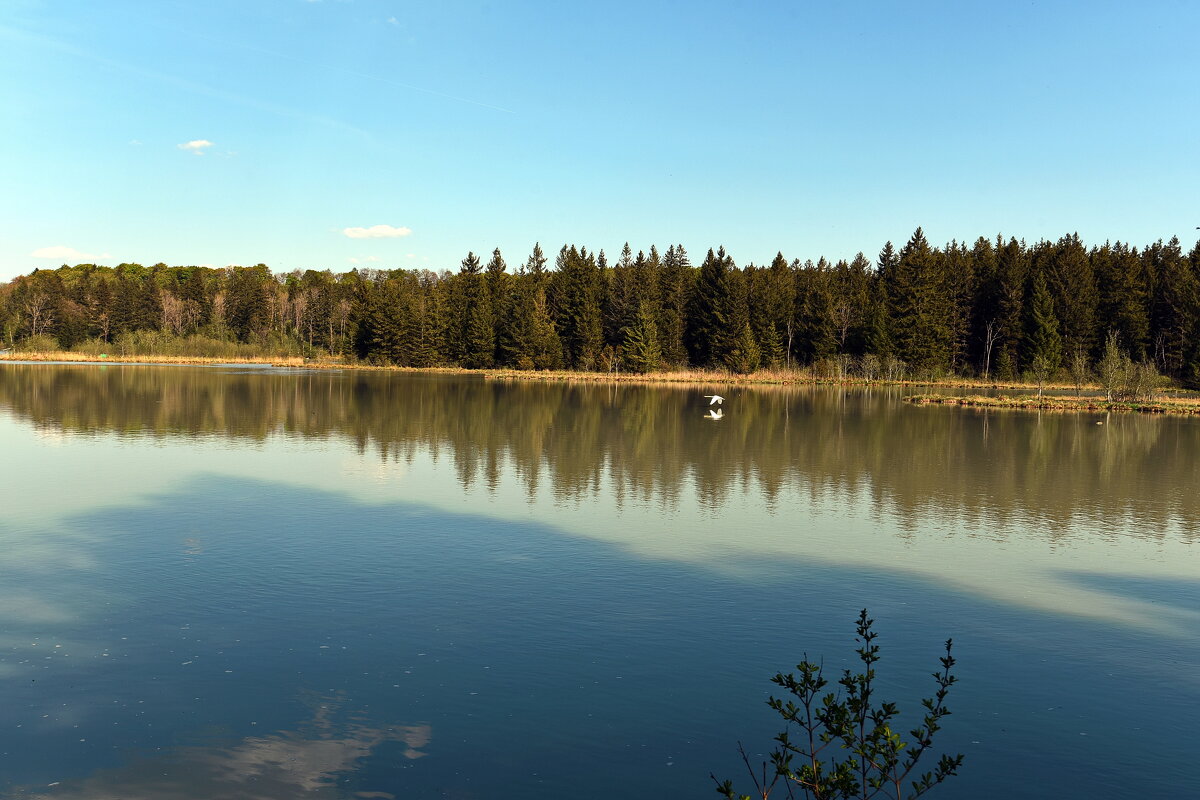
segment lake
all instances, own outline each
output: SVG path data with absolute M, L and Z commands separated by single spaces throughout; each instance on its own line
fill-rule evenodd
M 0 363 L 0 797 L 27 798 L 508 798 L 715 797 L 709 772 L 750 790 L 736 747 L 766 754 L 781 726 L 765 704 L 775 672 L 790 670 L 806 653 L 835 675 L 854 663 L 854 618 L 866 606 L 880 634 L 880 699 L 897 700 L 910 728 L 946 638 L 954 637 L 958 679 L 935 751 L 964 752 L 963 770 L 930 797 L 1177 798 L 1195 791 L 1192 717 L 1200 705 L 1200 420 L 1132 415 L 1058 415 L 907 406 L 896 388 L 610 386 L 488 381 L 475 377 L 345 371 Z M 705 419 L 713 388 L 725 396 L 723 420 Z

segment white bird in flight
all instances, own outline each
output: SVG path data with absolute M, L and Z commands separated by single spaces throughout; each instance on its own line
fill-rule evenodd
M 716 420 L 720 420 L 723 416 L 723 411 L 720 409 L 711 409 L 705 417 L 707 419 Z
M 723 401 L 723 397 L 719 395 L 705 395 L 704 398 L 710 398 L 710 406 L 715 404 L 720 405 Z

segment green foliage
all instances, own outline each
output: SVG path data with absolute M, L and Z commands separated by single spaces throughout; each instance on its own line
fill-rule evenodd
M 1030 371 L 1038 384 L 1040 398 L 1044 384 L 1060 369 L 1062 359 L 1062 343 L 1052 301 L 1044 274 L 1039 272 L 1034 279 L 1030 321 L 1029 328 L 1028 360 Z
M 1109 401 L 1129 402 L 1134 401 L 1152 401 L 1156 390 L 1162 385 L 1162 378 L 1152 364 L 1145 361 L 1135 362 L 1120 345 L 1120 334 L 1115 330 L 1111 330 L 1106 338 L 1104 351 L 1097 367 L 1098 377 Z
M 744 749 L 740 751 L 755 787 L 755 797 L 767 798 L 782 781 L 787 797 L 802 796 L 816 800 L 886 797 L 898 800 L 916 798 L 957 773 L 964 756 L 941 755 L 933 771 L 916 773 L 918 762 L 929 752 L 943 719 L 951 713 L 944 702 L 957 679 L 953 674 L 952 640 L 947 639 L 939 670 L 933 673 L 936 689 L 933 695 L 922 700 L 923 718 L 909 733 L 911 741 L 906 742 L 894 728 L 900 713 L 896 703 L 876 700 L 876 663 L 881 659 L 872 622 L 864 608 L 857 621 L 856 629 L 862 672 L 844 671 L 838 683 L 842 690 L 828 693 L 822 665 L 804 658 L 793 673 L 776 675 L 771 681 L 792 695 L 786 699 L 770 698 L 767 704 L 784 719 L 788 727 L 775 737 L 777 744 L 770 757 L 770 770 L 764 761 L 760 772 L 753 767 Z M 735 792 L 732 781 L 719 781 L 712 775 L 718 794 L 730 800 L 751 800 L 751 796 Z
M 1118 347 L 1140 371 L 1131 392 L 1152 393 L 1158 370 L 1189 387 L 1200 388 L 1200 242 L 1185 255 L 1177 238 L 1140 249 L 1120 242 L 1086 249 L 1076 234 L 1028 245 L 1014 238 L 980 238 L 970 247 L 954 242 L 935 248 L 919 228 L 901 250 L 885 244 L 873 265 L 860 253 L 851 261 L 787 261 L 778 253 L 769 266 L 738 268 L 725 250 L 710 251 L 701 268 L 694 268 L 681 244 L 640 253 L 627 245 L 611 269 L 602 254 L 565 244 L 552 271 L 539 245 L 516 275 L 509 272 L 498 249 L 485 264 L 472 252 L 455 272 L 418 270 L 295 271 L 276 276 L 264 265 L 221 268 L 83 264 L 33 272 L 0 286 L 0 339 L 11 346 L 31 337 L 51 336 L 60 350 L 97 340 L 109 347 L 125 334 L 160 332 L 174 343 L 196 336 L 213 341 L 302 343 L 302 349 L 408 366 L 555 368 L 687 368 L 814 367 L 836 378 L 856 364 L 873 377 L 979 374 L 1011 381 L 1024 374 L 1043 383 L 1065 367 L 1082 377 L 1102 357 L 1105 333 L 1116 331 Z
M 51 336 L 44 334 L 39 334 L 22 340 L 18 345 L 16 349 L 20 352 L 53 352 L 61 349 L 60 345 L 57 339 Z
M 623 349 L 624 363 L 630 372 L 644 373 L 657 370 L 661 367 L 662 351 L 659 343 L 657 326 L 648 301 L 642 301 L 633 324 L 628 330 Z
M 953 337 L 951 296 L 941 253 L 930 246 L 921 228 L 917 229 L 901 251 L 895 268 L 889 272 L 887 279 L 895 344 L 899 357 L 917 366 L 948 368 Z

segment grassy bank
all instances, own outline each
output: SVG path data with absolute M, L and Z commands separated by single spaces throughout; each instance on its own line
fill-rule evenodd
M 907 402 L 922 405 L 936 404 L 1001 409 L 1064 412 L 1127 412 L 1169 414 L 1200 415 L 1200 398 L 1192 396 L 1163 398 L 1144 402 L 1122 401 L 1108 401 L 1102 398 L 1091 397 L 1087 398 L 1045 395 L 1040 398 L 1031 395 L 1011 396 L 958 396 L 939 394 L 913 394 L 903 398 Z
M 201 355 L 116 354 L 73 351 L 14 351 L 0 354 L 0 360 L 124 363 L 156 363 L 208 365 L 233 364 L 268 364 L 273 366 L 318 369 L 356 369 L 360 370 L 475 375 L 491 380 L 587 383 L 659 384 L 782 385 L 831 385 L 854 386 L 877 385 L 912 386 L 936 386 L 954 388 L 1029 389 L 1028 385 L 968 381 L 957 377 L 934 380 L 867 380 L 853 376 L 828 376 L 809 368 L 761 370 L 748 374 L 738 374 L 720 370 L 689 369 L 643 373 L 604 371 L 487 369 L 474 370 L 457 367 L 420 368 L 378 365 L 330 356 L 311 358 L 275 355 L 222 357 Z
M 567 371 L 528 371 L 508 369 L 471 370 L 457 367 L 419 368 L 376 365 L 330 356 L 311 358 L 278 355 L 221 357 L 196 355 L 102 354 L 85 352 L 44 350 L 0 353 L 0 361 L 46 361 L 91 363 L 210 365 L 268 365 L 281 368 L 318 369 L 349 369 L 369 371 L 414 372 L 454 375 L 479 375 L 488 380 L 605 384 L 681 384 L 707 386 L 777 386 L 800 385 L 857 386 L 876 385 L 952 389 L 983 389 L 1033 393 L 1037 388 L 1030 384 L 972 380 L 955 377 L 931 380 L 869 381 L 853 376 L 831 377 L 807 368 L 787 370 L 762 370 L 749 374 L 736 374 L 723 371 L 693 369 L 644 373 Z M 1200 395 L 1189 393 L 1159 398 L 1152 402 L 1110 402 L 1096 396 L 1086 397 L 1046 394 L 1039 398 L 1033 394 L 993 396 L 944 394 L 929 392 L 909 395 L 904 398 L 907 402 L 924 405 L 954 405 L 986 408 L 1072 412 L 1109 412 L 1170 413 L 1200 415 Z M 1053 384 L 1044 387 L 1052 392 L 1075 391 L 1075 386 Z M 1086 385 L 1085 390 L 1095 394 L 1100 387 Z
M 270 364 L 276 366 L 306 366 L 305 358 L 296 356 L 278 357 L 214 357 L 190 355 L 158 355 L 142 354 L 128 355 L 83 353 L 72 351 L 44 351 L 28 352 L 8 351 L 0 354 L 0 361 L 72 362 L 77 363 L 181 364 L 194 365 L 249 364 Z

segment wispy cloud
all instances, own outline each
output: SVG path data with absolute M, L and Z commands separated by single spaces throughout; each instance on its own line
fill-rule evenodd
M 174 75 L 141 68 L 97 53 L 51 37 L 19 30 L 0 24 L 0 39 L 17 39 L 38 44 L 50 50 L 86 60 L 105 67 L 144 79 L 157 81 L 182 90 L 255 109 L 263 112 L 349 131 L 366 136 L 367 132 L 342 120 L 308 113 L 301 110 L 279 105 L 205 85 Z M 155 26 L 178 33 L 190 33 L 163 26 Z M 219 42 L 215 39 L 195 34 L 199 38 Z M 269 53 L 278 57 L 285 57 L 278 54 Z
M 73 261 L 77 263 L 82 263 L 101 258 L 109 258 L 111 254 L 105 253 L 101 254 L 87 253 L 68 246 L 59 245 L 39 248 L 30 253 L 30 257 L 63 261 Z
M 403 226 L 395 227 L 384 224 L 380 224 L 369 227 L 346 227 L 342 232 L 345 236 L 355 239 L 378 238 L 395 238 L 408 236 L 412 233 L 411 229 Z
M 178 148 L 192 153 L 196 155 L 203 155 L 206 149 L 212 147 L 214 143 L 204 139 L 198 139 L 179 144 Z

